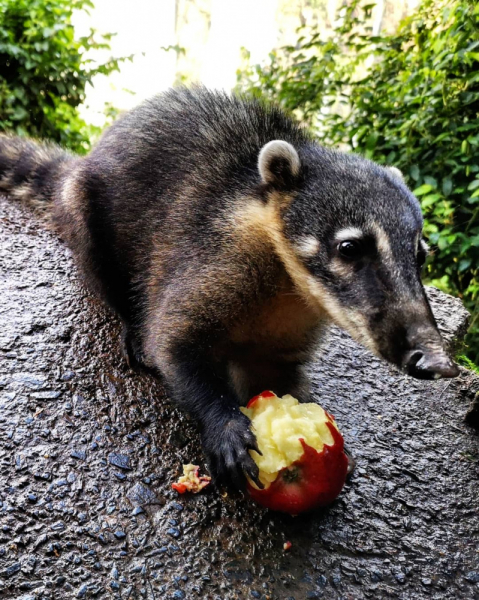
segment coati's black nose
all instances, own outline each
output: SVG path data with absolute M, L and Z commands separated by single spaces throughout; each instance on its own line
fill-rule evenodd
M 460 371 L 458 367 L 447 355 L 444 351 L 428 351 L 417 349 L 408 352 L 403 363 L 404 368 L 409 375 L 418 379 L 438 379 L 443 377 L 448 378 L 457 377 Z

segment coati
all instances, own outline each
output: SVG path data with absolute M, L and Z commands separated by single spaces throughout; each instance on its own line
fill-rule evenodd
M 142 365 L 161 375 L 172 397 L 191 414 L 200 426 L 203 446 L 214 478 L 242 486 L 245 473 L 257 481 L 258 470 L 247 450 L 258 448 L 247 419 L 238 406 L 266 388 L 308 401 L 310 390 L 305 370 L 327 324 L 334 322 L 375 353 L 418 378 L 455 377 L 459 370 L 446 354 L 419 276 L 427 251 L 421 235 L 422 219 L 419 204 L 395 169 L 381 167 L 361 157 L 326 149 L 276 106 L 199 87 L 174 89 L 155 97 L 120 117 L 105 133 L 87 157 L 74 157 L 55 147 L 7 136 L 0 137 L 0 189 L 17 198 L 45 208 L 60 235 L 69 245 L 89 284 L 122 317 L 125 345 L 131 365 Z

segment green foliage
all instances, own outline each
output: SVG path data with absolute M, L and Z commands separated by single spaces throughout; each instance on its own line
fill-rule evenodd
M 323 39 L 319 33 L 302 28 L 297 44 L 272 53 L 267 65 L 247 66 L 239 75 L 239 88 L 252 94 L 271 97 L 306 121 L 317 133 L 323 144 L 350 148 L 380 163 L 394 165 L 401 169 L 420 202 L 425 216 L 424 231 L 433 251 L 426 265 L 426 278 L 438 287 L 461 297 L 474 316 L 467 340 L 469 358 L 479 363 L 479 311 L 477 304 L 479 293 L 479 4 L 468 0 L 424 0 L 416 13 L 402 22 L 394 35 L 373 35 L 367 24 L 375 4 L 361 5 L 360 0 L 355 0 L 341 10 L 339 23 L 328 39 Z
M 109 49 L 110 34 L 99 36 L 92 29 L 88 36 L 76 39 L 71 21 L 74 10 L 85 10 L 93 6 L 90 0 L 0 0 L 0 130 L 14 132 L 18 134 L 50 139 L 77 152 L 86 152 L 90 146 L 89 137 L 94 131 L 79 117 L 78 108 L 85 98 L 85 87 L 97 73 L 107 75 L 118 69 L 121 59 L 112 58 L 102 64 L 96 64 L 87 57 L 88 50 Z
M 456 356 L 456 359 L 459 364 L 472 371 L 479 375 L 479 365 L 476 364 L 470 359 L 465 355 L 461 354 L 461 355 Z

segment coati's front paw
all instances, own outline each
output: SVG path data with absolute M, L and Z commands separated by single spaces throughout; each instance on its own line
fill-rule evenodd
M 207 426 L 203 431 L 202 437 L 203 445 L 207 458 L 210 472 L 216 484 L 232 485 L 239 489 L 244 489 L 246 482 L 245 474 L 261 488 L 264 488 L 259 479 L 259 470 L 248 451 L 253 450 L 259 452 L 255 435 L 250 428 L 250 422 L 248 418 L 241 414 L 215 426 Z

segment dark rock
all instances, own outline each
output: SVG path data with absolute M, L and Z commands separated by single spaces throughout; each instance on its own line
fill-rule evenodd
M 35 568 L 37 564 L 37 560 L 35 556 L 31 555 L 26 555 L 26 556 L 22 558 L 21 565 L 21 571 L 26 575 L 31 575 L 35 570 Z
M 14 382 L 18 383 L 29 389 L 39 389 L 45 385 L 46 379 L 43 375 L 38 374 L 24 373 L 15 373 L 12 378 Z
M 479 429 L 479 391 L 475 396 L 475 397 L 470 406 L 467 413 L 466 412 L 465 420 L 468 425 L 476 429 Z
M 383 576 L 381 572 L 378 570 L 372 570 L 371 573 L 370 577 L 372 582 L 374 583 L 379 582 L 383 580 Z
M 20 562 L 17 562 L 10 565 L 0 572 L 0 575 L 6 578 L 8 578 L 19 572 L 21 570 L 21 566 Z
M 108 455 L 108 460 L 111 465 L 115 466 L 124 470 L 131 470 L 130 459 L 128 455 L 116 453 L 117 452 L 113 452 Z
M 33 545 L 33 549 L 35 550 L 42 545 L 47 542 L 49 538 L 47 534 L 42 534 L 36 539 Z
M 83 450 L 75 449 L 71 451 L 70 456 L 73 458 L 80 460 L 86 460 L 86 452 Z
M 60 378 L 61 381 L 70 381 L 75 377 L 75 373 L 71 371 L 67 371 L 63 373 Z
M 181 536 L 181 532 L 176 528 L 170 528 L 167 530 L 167 534 L 176 539 L 180 537 Z
M 61 396 L 61 392 L 57 391 L 47 390 L 48 391 L 43 391 L 31 393 L 30 396 L 34 399 L 39 401 L 52 400 L 59 398 Z
M 153 491 L 149 488 L 140 483 L 136 483 L 127 493 L 128 497 L 132 503 L 140 505 L 148 505 L 161 504 L 161 502 Z

